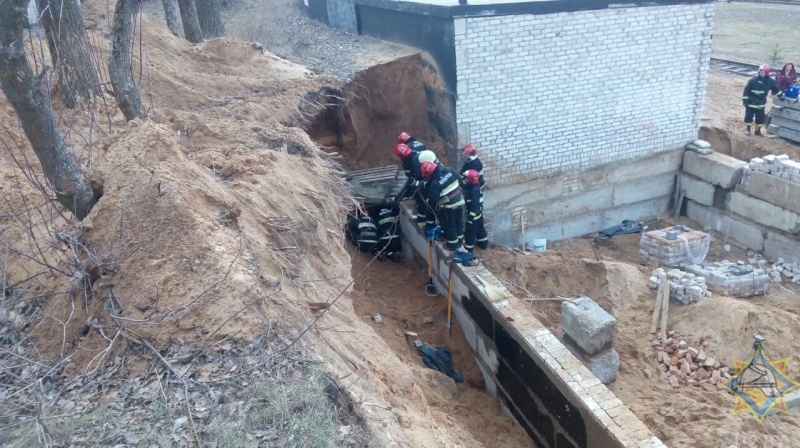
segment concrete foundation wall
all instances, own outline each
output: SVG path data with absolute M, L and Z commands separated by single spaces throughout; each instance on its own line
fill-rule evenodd
M 482 266 L 470 267 L 446 263 L 447 253 L 438 246 L 433 252 L 434 282 L 442 296 L 437 300 L 446 300 L 449 278 L 453 280 L 453 312 L 475 354 L 477 362 L 484 376 L 487 391 L 501 402 L 510 415 L 522 426 L 537 446 L 548 448 L 576 447 L 585 448 L 645 447 L 665 448 L 662 442 L 611 392 L 546 328 Z M 400 222 L 406 259 L 414 259 L 421 267 L 426 266 L 427 246 L 420 226 L 412 221 L 409 210 L 403 209 Z M 502 293 L 493 301 L 486 295 L 478 277 L 499 289 Z
M 728 238 L 764 255 L 768 260 L 775 261 L 779 257 L 791 262 L 800 262 L 800 184 L 769 174 L 750 171 L 745 163 L 726 155 L 717 153 L 701 155 L 687 150 L 684 162 L 684 171 L 681 175 L 681 188 L 685 189 L 687 201 L 685 208 L 686 215 L 704 226 L 719 232 Z
M 576 174 L 565 174 L 494 188 L 487 192 L 485 199 L 485 212 L 492 221 L 494 243 L 504 245 L 520 245 L 522 225 L 525 229 L 524 238 L 528 243 L 537 238 L 558 240 L 581 235 L 619 224 L 626 219 L 637 220 L 645 216 L 660 214 L 668 209 L 674 187 L 676 173 L 680 168 L 684 150 L 675 150 L 624 162 L 618 162 L 597 166 Z

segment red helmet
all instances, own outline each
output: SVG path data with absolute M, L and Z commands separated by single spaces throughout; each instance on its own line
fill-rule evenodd
M 406 132 L 401 132 L 398 137 L 398 143 L 405 143 L 412 137 Z
M 768 76 L 770 72 L 770 66 L 767 64 L 762 64 L 759 68 L 758 70 L 760 71 L 764 71 L 766 76 Z
M 462 151 L 469 157 L 477 155 L 477 149 L 474 145 L 470 144 L 469 144 L 464 147 Z
M 394 149 L 394 153 L 398 158 L 403 159 L 404 159 L 410 155 L 412 151 L 408 145 L 401 143 L 396 145 Z
M 426 178 L 430 177 L 433 173 L 437 166 L 437 163 L 427 161 L 422 163 L 421 167 L 421 171 L 422 175 Z
M 479 172 L 473 169 L 472 169 L 465 171 L 466 178 L 466 182 L 469 184 L 475 185 L 479 183 L 480 176 Z

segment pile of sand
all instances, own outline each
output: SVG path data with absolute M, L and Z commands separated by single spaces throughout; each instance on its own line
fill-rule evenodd
M 769 417 L 761 424 L 750 414 L 731 414 L 735 400 L 727 391 L 708 391 L 698 388 L 674 388 L 659 378 L 658 365 L 652 354 L 652 336 L 649 332 L 655 295 L 647 286 L 649 276 L 655 266 L 643 265 L 637 261 L 639 234 L 613 237 L 610 247 L 592 246 L 591 239 L 574 239 L 556 243 L 554 249 L 542 254 L 532 253 L 528 255 L 497 249 L 486 252 L 486 266 L 505 281 L 510 290 L 520 299 L 532 296 L 545 297 L 573 297 L 585 293 L 618 319 L 614 347 L 620 354 L 619 378 L 608 387 L 668 446 L 718 447 L 734 444 L 738 446 L 792 446 L 800 435 L 796 416 L 781 415 Z M 766 351 L 771 358 L 780 359 L 800 353 L 800 343 L 791 335 L 800 323 L 800 305 L 783 300 L 784 293 L 759 298 L 739 299 L 714 294 L 711 299 L 686 306 L 675 304 L 669 309 L 669 325 L 688 342 L 698 344 L 703 341 L 704 350 L 716 359 L 732 365 L 732 358 L 743 359 L 750 355 L 754 332 L 767 336 Z M 530 312 L 556 334 L 560 336 L 560 302 L 540 301 L 530 305 Z M 800 364 L 796 358 L 791 358 L 786 371 L 791 378 L 800 378 Z M 721 239 L 715 238 L 709 257 L 720 254 Z M 692 227 L 692 222 L 682 221 Z

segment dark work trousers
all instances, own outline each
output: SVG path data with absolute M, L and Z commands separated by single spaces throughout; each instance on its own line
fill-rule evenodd
M 424 196 L 423 188 L 421 187 L 416 187 L 413 196 L 416 206 L 416 214 L 426 218 L 427 214 L 427 205 Z
M 464 237 L 464 246 L 471 253 L 476 243 L 482 249 L 486 249 L 488 246 L 488 236 L 484 224 L 482 213 L 476 218 L 468 212 L 466 217 L 466 221 Z
M 753 119 L 755 116 L 755 123 L 758 125 L 763 125 L 765 122 L 765 116 L 764 107 L 758 108 L 751 107 L 747 106 L 746 109 L 744 122 L 747 124 L 753 124 Z
M 464 234 L 464 223 L 463 216 L 464 210 L 462 206 L 451 208 L 440 207 L 438 211 L 439 218 L 442 228 L 442 232 L 446 241 L 446 247 L 450 250 L 455 250 L 460 246 L 460 242 Z

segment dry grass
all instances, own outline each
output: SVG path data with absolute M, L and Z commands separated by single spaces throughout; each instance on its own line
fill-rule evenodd
M 715 23 L 712 47 L 712 54 L 716 57 L 757 64 L 766 62 L 781 67 L 787 60 L 797 63 L 800 59 L 800 7 L 792 5 L 746 3 L 737 2 L 731 3 L 716 2 L 715 7 Z

